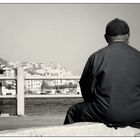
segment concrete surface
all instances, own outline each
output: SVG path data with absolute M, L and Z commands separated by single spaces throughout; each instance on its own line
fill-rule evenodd
M 40 127 L 55 126 L 62 125 L 64 121 L 65 116 L 62 112 L 62 114 L 48 114 L 44 115 L 30 116 L 20 116 L 22 117 L 15 116 L 11 117 L 13 116 L 7 117 L 0 117 L 0 132 L 6 130 L 11 130 L 20 129 L 27 128 Z
M 113 128 L 109 128 L 104 125 L 105 124 L 97 123 L 84 122 L 80 123 L 77 123 L 70 125 L 50 126 L 52 127 L 41 127 L 31 128 L 12 130 L 1 131 L 0 134 L 0 136 L 140 136 L 140 129 L 129 127 L 115 129 Z

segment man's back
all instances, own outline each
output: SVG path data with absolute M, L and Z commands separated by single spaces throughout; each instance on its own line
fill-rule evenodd
M 136 50 L 125 43 L 123 42 L 115 42 L 113 43 L 112 43 L 108 46 L 100 50 L 91 56 L 90 59 L 92 59 L 93 63 L 93 68 L 94 68 L 92 72 L 94 78 L 92 80 L 92 91 L 94 108 L 101 119 L 105 121 L 105 122 L 114 123 L 129 123 L 133 122 L 140 121 L 140 108 L 139 110 L 140 104 L 140 53 Z
M 108 23 L 106 27 L 105 35 L 104 36 L 108 44 L 108 46 L 96 52 L 90 56 L 85 66 L 79 82 L 83 99 L 84 99 L 84 102 L 73 105 L 68 111 L 65 119 L 64 124 L 66 124 L 85 121 L 100 122 L 116 127 L 121 126 L 125 126 L 129 125 L 135 127 L 140 127 L 140 67 L 140 52 L 128 45 L 130 36 L 130 30 L 128 24 L 124 21 L 117 18 Z

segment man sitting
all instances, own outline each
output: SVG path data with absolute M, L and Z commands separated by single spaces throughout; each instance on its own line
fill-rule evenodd
M 99 122 L 107 124 L 107 126 L 112 126 L 116 127 L 123 126 L 130 126 L 139 127 L 140 117 L 140 52 L 130 46 L 129 47 L 129 42 L 130 32 L 128 24 L 124 21 L 119 19 L 115 19 L 107 24 L 106 29 L 105 38 L 108 44 L 109 45 L 92 54 L 88 59 L 81 77 L 80 81 L 80 85 L 82 94 L 84 101 L 83 103 L 79 103 L 72 106 L 68 111 L 65 119 L 64 124 L 67 124 L 86 121 L 89 122 Z

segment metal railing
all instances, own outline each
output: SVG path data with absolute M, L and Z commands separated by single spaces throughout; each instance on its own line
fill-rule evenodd
M 81 95 L 26 95 L 25 93 L 24 84 L 25 80 L 78 80 L 81 78 L 79 77 L 59 77 L 37 76 L 26 76 L 25 78 L 24 74 L 24 70 L 20 67 L 17 69 L 17 73 L 16 77 L 8 77 L 0 76 L 0 80 L 16 80 L 17 85 L 16 92 L 18 94 L 14 95 L 0 95 L 0 98 L 16 98 L 17 100 L 17 115 L 22 116 L 24 116 L 25 112 L 25 98 L 42 98 L 46 97 L 47 99 L 47 97 L 51 98 L 58 97 L 81 97 Z

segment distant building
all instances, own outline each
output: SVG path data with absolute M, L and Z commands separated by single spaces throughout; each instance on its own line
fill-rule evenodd
M 7 64 L 9 67 L 13 68 L 17 68 L 22 65 L 21 64 L 19 61 L 18 61 L 8 61 Z
M 16 75 L 16 67 L 17 69 L 20 65 L 24 70 L 24 76 L 39 76 L 58 77 L 72 77 L 74 76 L 71 72 L 66 70 L 66 69 L 61 67 L 59 63 L 56 67 L 55 65 L 52 61 L 49 66 L 44 65 L 46 64 L 41 63 L 25 62 L 21 63 L 17 61 L 8 61 L 8 63 L 4 62 L 4 64 L 1 64 L 2 67 L 4 71 L 0 75 L 10 77 L 15 77 Z M 79 94 L 80 92 L 80 91 L 78 87 L 78 81 L 76 80 L 44 80 L 48 85 L 48 86 L 55 87 L 56 90 L 57 88 L 65 93 L 69 92 L 72 88 L 73 91 L 74 87 L 69 88 L 70 84 L 71 86 L 75 86 L 76 84 L 75 91 L 76 89 Z M 38 94 L 42 92 L 41 89 L 41 85 L 42 87 L 43 80 L 29 80 L 25 80 L 24 86 L 25 88 L 25 92 L 27 93 L 34 94 Z M 2 85 L 3 87 L 4 95 L 9 94 L 12 92 L 12 95 L 15 94 L 13 90 L 17 89 L 16 88 L 16 81 L 14 80 L 4 80 L 3 83 L 1 82 L 0 90 L 0 94 L 2 94 Z M 53 90 L 52 94 L 56 93 L 54 91 L 55 91 L 54 88 L 50 89 Z M 47 90 L 45 87 L 44 90 Z M 7 90 L 11 90 L 10 92 Z M 6 64 L 8 65 L 3 65 Z M 5 86 L 5 90 L 4 88 Z M 77 86 L 77 90 L 76 88 Z
M 16 95 L 16 90 L 14 89 L 8 89 L 4 86 L 2 86 L 2 95 Z
M 41 90 L 42 80 L 25 80 L 24 84 L 26 93 L 30 92 L 29 91 L 35 94 L 37 94 L 41 93 Z M 34 76 L 35 76 L 35 75 L 34 74 Z
M 16 75 L 16 70 L 11 68 L 5 67 L 4 69 L 3 67 L 4 73 L 3 72 L 4 76 L 9 77 L 15 77 Z

